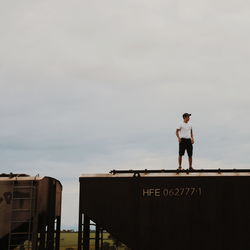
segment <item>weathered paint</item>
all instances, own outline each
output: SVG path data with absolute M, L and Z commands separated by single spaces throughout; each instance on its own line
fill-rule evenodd
M 32 233 L 34 233 L 36 238 L 38 237 L 38 232 L 41 235 L 50 232 L 45 232 L 45 228 L 50 224 L 53 224 L 53 229 L 51 229 L 54 236 L 54 224 L 56 219 L 58 219 L 57 224 L 60 225 L 61 207 L 61 200 L 62 186 L 58 180 L 50 177 L 33 177 L 29 176 L 25 177 L 10 176 L 8 177 L 0 177 L 0 249 L 8 249 L 6 246 L 10 231 L 10 224 L 13 231 L 16 231 L 28 230 L 24 227 L 25 223 L 16 223 L 11 225 L 11 219 L 16 220 L 11 210 L 13 206 L 19 209 L 29 209 L 31 200 L 12 200 L 13 183 L 15 182 L 23 186 L 29 186 L 32 180 L 36 182 L 36 189 L 35 208 L 33 222 L 33 229 Z M 29 197 L 30 193 L 30 188 L 24 189 L 22 188 L 13 195 L 20 197 L 20 198 Z M 18 220 L 23 221 L 28 221 L 30 218 L 30 213 L 18 214 Z M 42 244 L 47 245 L 45 249 L 56 249 L 49 247 L 49 243 L 44 241 Z M 39 249 L 38 246 L 34 246 L 33 249 Z M 33 242 L 37 243 L 37 239 Z M 59 233 L 57 237 L 59 237 Z M 58 250 L 59 245 L 57 247 Z

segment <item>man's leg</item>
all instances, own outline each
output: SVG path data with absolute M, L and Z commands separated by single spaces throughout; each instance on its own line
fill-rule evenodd
M 192 163 L 192 157 L 188 157 L 189 161 L 189 169 L 193 170 Z
M 193 150 L 193 146 L 191 142 L 191 141 L 190 139 L 187 149 L 189 164 L 189 170 L 193 170 L 192 161 Z
M 182 169 L 182 157 L 183 156 L 179 155 L 178 160 L 179 165 L 179 169 Z
M 184 154 L 185 150 L 185 146 L 183 142 L 183 140 L 181 140 L 181 142 L 179 144 L 179 154 L 178 161 L 179 165 L 178 170 L 181 170 L 182 168 L 182 157 Z

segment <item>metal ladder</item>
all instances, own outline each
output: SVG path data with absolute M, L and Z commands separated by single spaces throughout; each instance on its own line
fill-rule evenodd
M 33 236 L 32 231 L 33 225 L 32 225 L 35 207 L 36 197 L 36 187 L 35 180 L 20 180 L 20 181 L 16 178 L 13 182 L 11 204 L 11 209 L 10 224 L 9 235 L 8 250 L 11 250 L 16 248 L 22 244 L 27 241 L 27 244 L 25 244 L 25 250 L 29 250 L 32 249 L 32 242 Z M 18 228 L 17 228 L 23 225 L 23 229 Z

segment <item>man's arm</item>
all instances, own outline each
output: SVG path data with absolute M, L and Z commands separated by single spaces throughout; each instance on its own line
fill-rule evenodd
M 193 131 L 191 128 L 191 140 L 192 144 L 194 144 L 194 140 Z
M 179 133 L 180 129 L 176 129 L 176 135 L 178 139 L 179 142 L 181 142 L 181 137 L 180 139 Z

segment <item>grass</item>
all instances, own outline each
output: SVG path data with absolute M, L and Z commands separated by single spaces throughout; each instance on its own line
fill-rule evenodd
M 78 233 L 76 232 L 61 232 L 60 235 L 60 250 L 77 250 L 78 244 Z M 106 232 L 104 233 L 103 234 L 103 244 L 107 246 L 102 249 L 109 250 L 128 250 L 125 245 L 122 245 L 118 247 L 115 246 L 114 241 L 114 240 L 109 238 L 110 234 Z M 96 240 L 92 239 L 90 241 L 90 250 L 95 250 L 95 241 Z M 27 240 L 24 244 L 24 248 L 19 247 L 15 248 L 15 250 L 26 249 L 28 249 L 28 243 Z M 95 233 L 93 232 L 90 233 L 90 238 L 94 238 L 95 237 Z
M 78 233 L 76 232 L 61 232 L 60 239 L 60 250 L 77 250 L 78 238 Z M 109 235 L 109 233 L 103 233 L 103 239 L 104 244 L 105 242 L 109 244 L 110 246 L 114 246 L 113 241 L 114 240 L 108 239 Z M 94 240 L 90 240 L 90 249 L 93 250 L 95 249 L 95 242 Z M 120 250 L 124 250 L 126 249 L 125 245 L 114 249 Z M 94 238 L 95 234 L 96 233 L 90 233 L 90 238 Z

